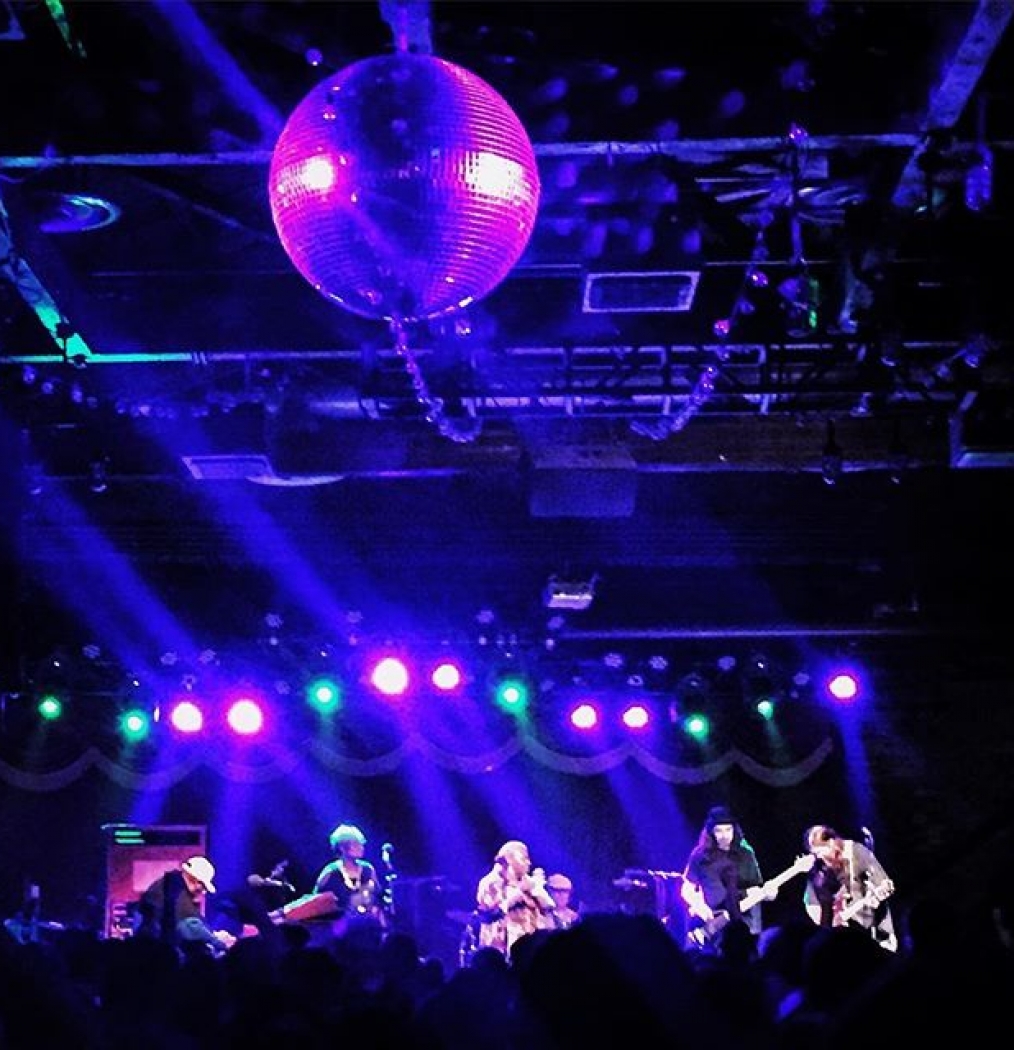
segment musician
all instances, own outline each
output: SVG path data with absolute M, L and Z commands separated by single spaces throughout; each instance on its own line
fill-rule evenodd
M 376 869 L 372 863 L 364 859 L 367 836 L 353 824 L 343 823 L 336 826 L 329 836 L 330 847 L 336 858 L 322 868 L 315 882 L 313 893 L 318 894 L 327 891 L 334 894 L 340 915 L 350 918 L 360 917 L 374 920 L 382 925 L 386 925 L 382 904 L 382 889 Z
M 181 949 L 196 945 L 202 946 L 214 956 L 221 955 L 235 943 L 235 937 L 226 931 L 213 931 L 204 920 L 205 894 L 215 894 L 215 868 L 206 856 L 193 856 L 182 862 L 178 867 L 168 870 L 152 882 L 141 895 L 137 908 L 139 923 L 135 931 L 135 936 L 156 938 Z
M 45 940 L 44 934 L 51 932 L 62 932 L 66 929 L 62 923 L 42 920 L 41 915 L 41 896 L 39 884 L 30 883 L 25 886 L 25 893 L 21 908 L 15 915 L 4 921 L 4 929 L 20 944 L 39 943 Z
M 511 948 L 520 937 L 541 929 L 553 929 L 555 925 L 552 918 L 555 902 L 547 890 L 544 869 L 533 869 L 528 846 L 520 840 L 509 840 L 502 845 L 495 856 L 493 868 L 479 881 L 475 894 L 479 919 L 478 948 L 492 947 L 509 959 Z
M 804 832 L 804 848 L 816 859 L 806 879 L 803 898 L 805 910 L 815 924 L 826 927 L 856 925 L 868 931 L 881 946 L 892 952 L 898 949 L 892 914 L 886 900 L 894 891 L 894 884 L 870 847 L 861 842 L 845 838 L 827 824 L 814 824 Z
M 569 927 L 579 920 L 580 914 L 578 910 L 572 906 L 573 882 L 567 875 L 558 872 L 550 875 L 546 881 L 546 889 L 553 900 L 554 906 L 551 916 L 554 928 L 564 929 Z
M 744 837 L 740 824 L 725 806 L 714 806 L 709 811 L 696 843 L 689 856 L 683 872 L 680 893 L 688 911 L 686 945 L 687 949 L 717 952 L 720 946 L 722 931 L 730 922 L 741 921 L 755 937 L 762 929 L 761 907 L 759 903 L 745 910 L 739 907 L 749 889 L 765 886 L 755 851 Z M 772 899 L 778 889 L 764 892 L 764 899 Z

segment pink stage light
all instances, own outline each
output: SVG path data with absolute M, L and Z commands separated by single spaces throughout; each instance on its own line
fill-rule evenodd
M 599 722 L 599 713 L 595 706 L 587 702 L 583 702 L 575 707 L 571 712 L 570 717 L 570 721 L 573 727 L 580 730 L 589 730 L 597 726 Z
M 236 701 L 229 706 L 226 717 L 228 725 L 236 733 L 243 736 L 250 736 L 258 734 L 264 727 L 265 716 L 262 708 L 255 700 L 248 698 L 243 698 Z
M 858 697 L 860 689 L 858 678 L 852 673 L 847 671 L 836 672 L 828 679 L 827 688 L 829 695 L 838 702 L 849 703 Z
M 443 661 L 434 667 L 431 676 L 431 681 L 434 687 L 443 692 L 450 692 L 459 688 L 463 681 L 463 675 L 459 666 L 449 661 Z
M 184 700 L 175 704 L 170 713 L 170 723 L 177 732 L 188 734 L 200 733 L 204 727 L 204 714 L 200 707 L 194 702 L 190 700 Z
M 387 657 L 380 660 L 373 668 L 370 674 L 369 681 L 376 690 L 386 696 L 394 697 L 403 695 L 408 690 L 410 683 L 410 676 L 407 666 L 399 659 L 392 657 Z
M 632 704 L 625 709 L 622 715 L 622 722 L 628 729 L 638 730 L 646 728 L 650 722 L 650 714 L 647 708 L 642 704 Z

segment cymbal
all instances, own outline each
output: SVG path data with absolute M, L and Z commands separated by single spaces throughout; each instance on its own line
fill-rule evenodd
M 624 876 L 612 880 L 612 885 L 623 890 L 638 889 L 648 889 L 649 883 L 645 880 Z

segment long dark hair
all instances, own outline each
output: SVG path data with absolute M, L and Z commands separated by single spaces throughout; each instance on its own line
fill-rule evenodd
M 738 821 L 730 814 L 723 814 L 717 820 L 713 809 L 700 831 L 697 842 L 697 848 L 703 851 L 713 851 L 718 849 L 718 845 L 714 835 L 714 827 L 719 824 L 731 824 L 733 828 L 733 838 L 730 849 L 735 850 L 741 849 L 746 843 L 742 828 Z

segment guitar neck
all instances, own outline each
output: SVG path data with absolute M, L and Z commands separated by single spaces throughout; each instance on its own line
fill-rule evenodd
M 845 906 L 841 909 L 837 917 L 837 921 L 842 924 L 849 922 L 853 918 L 868 905 L 873 905 L 874 900 L 867 894 Z
M 747 890 L 739 904 L 739 909 L 741 913 L 749 910 L 764 900 L 770 892 L 777 890 L 792 878 L 807 869 L 797 862 L 760 886 L 752 887 Z
M 893 891 L 893 885 L 889 882 L 879 887 L 874 887 L 869 890 L 860 898 L 844 906 L 838 914 L 838 921 L 844 924 L 852 919 L 867 907 L 874 908 L 878 906 L 890 896 Z

